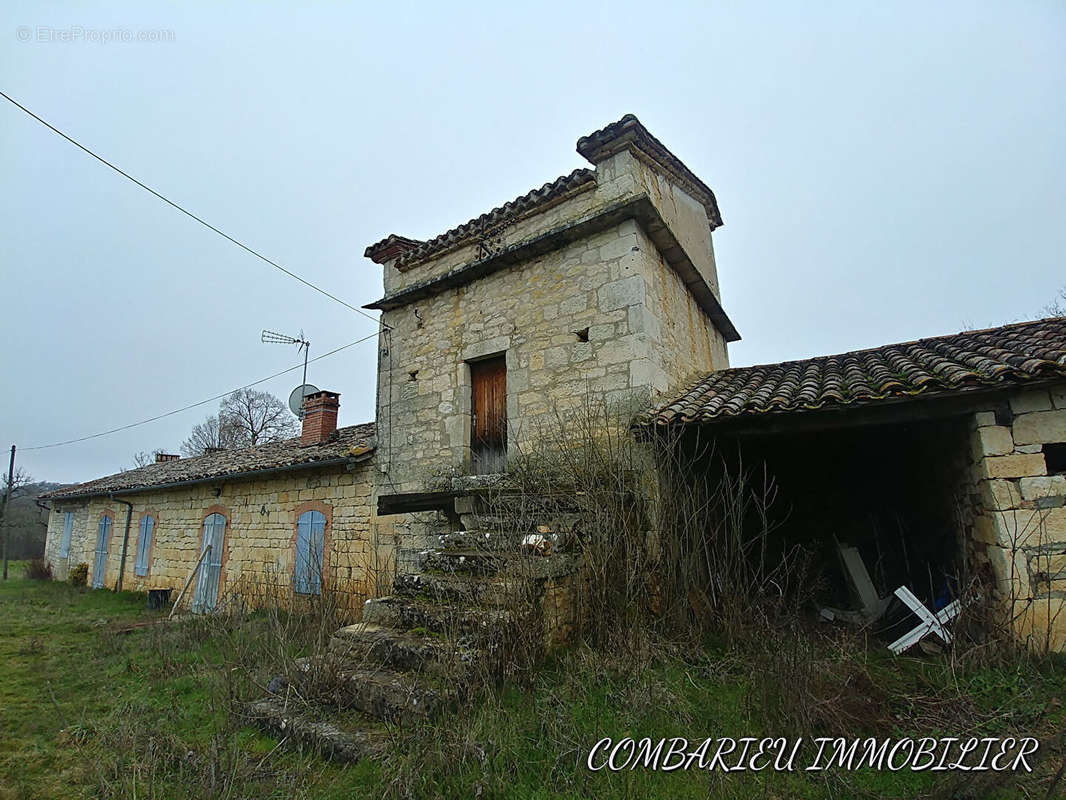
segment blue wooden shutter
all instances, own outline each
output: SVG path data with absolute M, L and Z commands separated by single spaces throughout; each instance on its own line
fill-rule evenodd
M 150 549 L 155 522 L 154 516 L 146 515 L 141 519 L 137 553 L 135 565 L 135 575 L 143 577 L 148 574 Z
M 98 538 L 93 571 L 93 588 L 100 588 L 104 586 L 105 580 L 112 521 L 109 516 L 101 516 L 98 527 Z
M 318 511 L 307 511 L 299 516 L 297 526 L 297 535 L 296 562 L 294 566 L 294 591 L 301 594 L 320 594 L 323 562 L 324 536 L 326 521 L 325 515 Z
M 221 574 L 226 518 L 220 514 L 216 513 L 210 516 L 212 528 L 211 535 L 212 549 L 205 561 L 207 567 L 208 583 L 208 589 L 206 597 L 208 607 L 213 609 L 217 606 Z
M 320 594 L 323 570 L 324 542 L 324 536 L 326 524 L 326 519 L 324 513 L 313 510 L 312 515 L 311 536 L 312 568 L 313 594 Z
M 193 606 L 194 612 L 203 612 L 212 610 L 216 607 L 218 600 L 225 533 L 227 519 L 219 513 L 213 513 L 204 520 L 203 549 L 211 544 L 211 551 L 204 559 L 201 566 Z
M 59 558 L 68 558 L 71 542 L 74 514 L 72 511 L 65 512 L 63 532 L 59 552 Z
M 296 561 L 294 567 L 294 592 L 302 594 L 310 594 L 310 553 L 311 523 L 310 518 L 311 512 L 306 512 L 298 517 L 297 533 Z

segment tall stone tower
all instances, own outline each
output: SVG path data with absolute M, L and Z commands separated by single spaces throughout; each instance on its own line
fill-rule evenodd
M 634 396 L 645 398 L 681 386 L 691 375 L 728 367 L 727 343 L 740 338 L 721 305 L 711 234 L 722 223 L 714 193 L 631 114 L 577 142 L 578 152 L 592 163 L 432 239 L 422 242 L 393 234 L 366 249 L 365 256 L 384 267 L 384 297 L 366 307 L 382 310 L 383 329 L 379 340 L 377 418 L 380 492 L 424 492 L 426 477 L 438 469 L 490 474 L 504 471 L 507 453 L 532 434 L 536 419 L 589 396 L 613 401 Z

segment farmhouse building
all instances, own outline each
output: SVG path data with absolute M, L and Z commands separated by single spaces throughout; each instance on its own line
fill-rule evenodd
M 371 550 L 370 509 L 374 423 L 336 429 L 339 395 L 323 392 L 307 398 L 301 438 L 188 458 L 161 456 L 157 463 L 49 493 L 52 504 L 45 554 L 57 578 L 67 578 L 72 565 L 87 564 L 90 586 L 112 588 L 119 582 L 126 589 L 182 588 L 207 545 L 212 545 L 187 596 L 195 610 L 212 610 L 228 591 L 252 595 L 279 584 L 303 595 L 319 594 L 324 573 L 336 580 L 339 588 L 359 598 L 374 590 L 365 583 L 372 578 L 375 553 Z
M 716 440 L 720 452 L 769 464 L 795 509 L 789 531 L 825 549 L 835 540 L 849 540 L 888 582 L 903 578 L 933 607 L 942 592 L 958 590 L 951 565 L 961 559 L 980 565 L 1010 608 L 1018 634 L 1063 648 L 1066 635 L 1066 462 L 1066 320 L 1047 320 L 784 364 L 730 369 L 727 345 L 740 337 L 723 306 L 711 236 L 723 221 L 713 191 L 630 115 L 578 141 L 577 151 L 591 163 L 428 241 L 393 234 L 367 248 L 365 255 L 383 270 L 384 295 L 366 308 L 381 310 L 375 422 L 335 430 L 338 397 L 327 392 L 310 399 L 301 439 L 162 463 L 54 492 L 46 555 L 61 577 L 72 564 L 87 563 L 93 585 L 158 586 L 180 587 L 209 543 L 193 603 L 206 609 L 245 579 L 267 576 L 299 593 L 314 592 L 316 574 L 327 574 L 355 594 L 377 594 L 382 564 L 402 575 L 416 571 L 433 534 L 462 527 L 465 498 L 447 483 L 453 476 L 497 475 L 555 413 L 587 402 L 631 403 L 654 409 L 641 419 L 648 431 L 675 428 L 685 437 Z M 902 544 L 912 547 L 906 558 L 880 558 Z

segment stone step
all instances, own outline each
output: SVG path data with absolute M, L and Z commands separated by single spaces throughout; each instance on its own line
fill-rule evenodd
M 538 490 L 535 494 L 515 486 L 498 483 L 492 487 L 474 491 L 456 498 L 456 503 L 466 503 L 458 510 L 462 513 L 489 505 L 498 506 L 530 506 L 542 508 L 579 511 L 581 507 L 580 499 L 584 497 L 584 492 L 579 488 L 573 487 L 565 488 L 561 487 L 556 491 L 548 493 Z
M 327 757 L 344 762 L 356 762 L 363 759 L 381 757 L 387 744 L 387 729 L 378 721 L 366 719 L 356 713 L 340 715 L 343 719 L 336 719 L 337 715 L 326 709 L 286 700 L 280 697 L 268 697 L 245 704 L 243 711 L 246 719 L 281 739 L 308 747 Z
M 557 525 L 537 525 L 521 530 L 510 528 L 483 528 L 475 530 L 459 530 L 438 534 L 436 540 L 436 549 L 447 550 L 483 550 L 487 553 L 518 553 L 528 537 L 541 537 L 551 541 L 553 550 L 564 549 L 576 541 L 576 534 Z
M 505 533 L 511 533 L 524 534 L 532 531 L 534 527 L 526 520 L 508 515 L 492 514 L 479 512 L 461 514 L 460 519 L 463 529 L 468 531 L 489 530 Z
M 422 575 L 451 575 L 470 578 L 498 576 L 523 580 L 541 580 L 560 576 L 574 571 L 578 562 L 575 557 L 567 553 L 553 553 L 549 555 L 542 555 L 525 550 L 512 553 L 489 553 L 478 551 L 442 550 L 432 549 L 425 552 Z
M 529 592 L 533 587 L 533 581 L 515 577 L 485 576 L 460 574 L 406 573 L 398 575 L 394 580 L 394 590 L 397 595 L 410 598 L 419 598 L 432 602 L 454 602 L 491 607 L 510 605 L 524 591 Z
M 466 530 L 442 534 L 437 537 L 438 550 L 447 550 L 495 552 L 519 551 L 524 534 L 514 533 L 502 533 L 491 530 Z
M 464 603 L 439 603 L 399 596 L 368 599 L 363 608 L 363 622 L 406 631 L 421 630 L 453 636 L 474 635 L 490 638 L 499 629 L 511 623 L 513 616 L 510 611 L 472 606 Z
M 338 706 L 354 708 L 369 716 L 386 722 L 409 724 L 437 715 L 455 699 L 459 680 L 449 682 L 447 690 L 438 687 L 430 676 L 379 668 L 367 669 L 341 670 L 338 674 L 341 684 L 335 693 L 335 701 Z
M 536 516 L 536 525 L 539 530 L 542 526 L 548 530 L 539 532 L 553 533 L 565 536 L 580 531 L 586 515 L 577 513 L 561 512 L 540 514 Z
M 537 503 L 519 498 L 512 502 L 498 497 L 492 504 L 480 503 L 458 512 L 461 520 L 466 528 L 472 530 L 480 527 L 501 530 L 535 530 L 540 525 L 548 526 L 554 531 L 566 531 L 580 527 L 586 514 L 575 509 Z
M 428 572 L 448 573 L 459 573 L 475 575 L 490 575 L 495 574 L 506 564 L 504 554 L 479 550 L 438 549 L 431 550 L 427 553 L 423 562 L 423 569 Z
M 296 672 L 293 677 L 298 696 L 312 699 L 317 705 L 340 709 L 354 709 L 376 720 L 406 724 L 434 715 L 455 698 L 470 676 L 465 667 L 445 676 L 428 670 L 398 671 L 373 663 L 349 653 L 340 654 L 331 650 L 322 656 L 295 659 Z M 290 682 L 280 675 L 267 688 L 280 696 L 285 694 Z
M 479 654 L 470 636 L 453 640 L 431 635 L 413 634 L 369 623 L 359 623 L 339 629 L 332 637 L 329 644 L 330 652 L 348 664 L 355 666 L 378 665 L 401 671 L 422 671 L 438 675 L 443 674 L 458 675 L 468 666 L 476 662 Z

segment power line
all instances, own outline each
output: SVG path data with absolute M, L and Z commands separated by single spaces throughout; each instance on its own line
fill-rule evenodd
M 350 304 L 307 280 L 226 233 L 195 214 L 189 211 L 94 152 L 51 124 L 0 90 L 0 96 L 58 135 L 100 162 L 180 212 L 254 256 L 323 295 L 358 313 L 387 327 L 385 323 L 361 309 Z
M 293 371 L 303 368 L 305 364 L 301 363 L 261 379 L 214 396 L 153 417 L 97 433 L 77 438 L 54 443 L 29 447 L 19 447 L 20 451 L 38 450 L 52 448 L 77 443 L 105 436 L 159 420 L 221 399 L 237 391 L 253 387 Z M 377 336 L 378 332 L 374 333 L 309 360 L 309 364 L 326 358 L 360 343 Z

